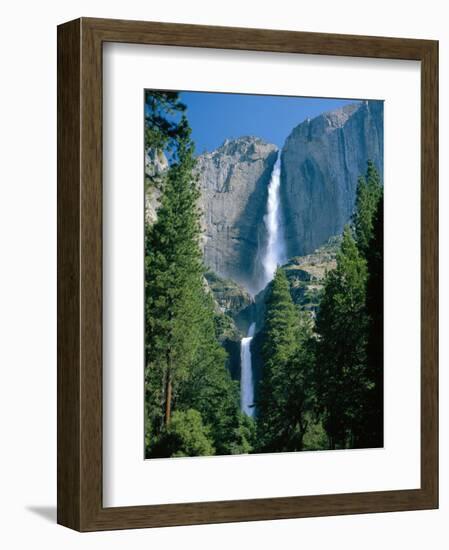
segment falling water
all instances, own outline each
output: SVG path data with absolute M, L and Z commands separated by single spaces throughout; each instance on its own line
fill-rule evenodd
M 254 398 L 254 389 L 252 372 L 251 355 L 250 345 L 255 331 L 255 323 L 253 322 L 250 326 L 246 337 L 241 339 L 241 410 L 247 415 L 252 417 L 254 414 L 254 408 L 253 404 Z
M 286 255 L 285 242 L 281 224 L 280 195 L 281 165 L 280 152 L 273 167 L 268 189 L 267 211 L 264 219 L 267 235 L 267 241 L 261 261 L 263 270 L 262 279 L 262 289 L 273 279 L 277 266 L 286 262 Z M 252 371 L 252 366 L 250 345 L 255 331 L 255 323 L 253 322 L 249 328 L 247 337 L 241 339 L 241 410 L 249 416 L 254 416 L 255 409 L 253 404 L 254 398 L 254 389 Z
M 265 252 L 262 258 L 263 276 L 263 287 L 273 279 L 277 266 L 285 263 L 286 259 L 285 243 L 281 223 L 280 194 L 281 166 L 280 152 L 274 165 L 268 190 L 267 212 L 264 219 L 267 235 L 267 242 Z

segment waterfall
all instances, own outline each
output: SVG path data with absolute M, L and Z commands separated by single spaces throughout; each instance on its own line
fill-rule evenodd
M 253 404 L 254 400 L 254 388 L 253 381 L 250 345 L 255 331 L 255 323 L 253 322 L 250 326 L 246 337 L 242 338 L 241 343 L 241 410 L 247 415 L 251 417 L 254 416 L 254 408 Z
M 273 168 L 268 188 L 268 193 L 267 208 L 264 220 L 267 236 L 267 240 L 261 261 L 261 266 L 263 271 L 261 279 L 263 288 L 273 279 L 277 266 L 286 262 L 286 251 L 284 235 L 282 230 L 281 221 L 280 196 L 281 166 L 280 151 Z M 247 337 L 241 339 L 241 410 L 250 417 L 254 416 L 255 410 L 253 403 L 254 401 L 254 389 L 250 346 L 255 330 L 255 323 L 253 322 L 249 328 Z
M 281 225 L 280 192 L 281 168 L 281 159 L 279 151 L 277 159 L 274 165 L 268 189 L 267 211 L 264 220 L 267 236 L 266 248 L 262 258 L 263 276 L 263 288 L 273 279 L 277 266 L 286 262 L 286 254 L 284 237 Z

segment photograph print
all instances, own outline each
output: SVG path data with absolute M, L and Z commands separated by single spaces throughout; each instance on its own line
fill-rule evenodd
M 375 448 L 383 447 L 384 408 L 383 403 L 383 100 L 295 97 L 185 91 L 144 90 L 145 293 L 144 313 L 145 325 L 145 455 L 146 459 Z

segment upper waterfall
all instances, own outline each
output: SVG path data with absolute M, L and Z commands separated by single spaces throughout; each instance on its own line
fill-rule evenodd
M 322 245 L 331 237 L 342 232 L 344 225 L 350 221 L 353 212 L 358 176 L 365 172 L 367 158 L 372 160 L 383 177 L 383 101 L 358 102 L 301 121 L 292 118 L 292 129 L 282 146 L 281 181 L 281 226 L 286 258 L 309 254 Z M 200 203 L 202 214 L 204 261 L 207 267 L 223 279 L 231 279 L 254 295 L 263 288 L 263 283 L 269 280 L 262 265 L 267 243 L 267 226 L 264 216 L 267 212 L 267 193 L 281 142 L 269 143 L 255 136 L 243 136 L 228 141 L 217 149 L 199 155 L 197 168 L 201 192 Z
M 267 209 L 264 218 L 264 222 L 267 234 L 267 241 L 265 250 L 262 257 L 263 277 L 263 288 L 273 279 L 277 266 L 287 262 L 285 242 L 281 220 L 280 193 L 281 169 L 281 155 L 279 151 L 277 159 L 274 165 L 268 189 Z

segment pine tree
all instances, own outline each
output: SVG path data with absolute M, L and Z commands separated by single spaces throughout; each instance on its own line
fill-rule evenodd
M 196 179 L 193 176 L 194 165 L 193 148 L 186 119 L 182 120 L 183 131 L 178 143 L 175 160 L 170 167 L 156 222 L 153 226 L 146 225 L 145 253 L 146 361 L 147 406 L 151 420 L 150 425 L 161 428 L 163 424 L 169 425 L 173 398 L 173 385 L 187 375 L 187 368 L 195 349 L 190 337 L 192 321 L 196 314 L 192 291 L 202 282 L 202 264 L 198 240 L 199 234 L 199 215 L 197 204 L 199 193 Z M 162 388 L 159 382 L 163 379 Z
M 373 233 L 373 225 L 374 217 L 382 192 L 380 177 L 372 161 L 369 160 L 368 163 L 366 175 L 359 177 L 356 195 L 355 210 L 353 218 L 354 234 L 359 251 L 366 259 L 370 247 L 370 243 Z
M 258 445 L 261 452 L 301 450 L 303 437 L 306 429 L 305 414 L 308 398 L 307 389 L 310 377 L 307 371 L 311 364 L 304 344 L 310 335 L 310 327 L 305 318 L 300 318 L 290 294 L 288 281 L 283 270 L 279 267 L 272 282 L 266 306 L 262 351 L 263 375 L 259 391 L 257 424 L 258 428 Z
M 366 316 L 366 374 L 368 382 L 363 400 L 364 405 L 359 418 L 359 426 L 357 430 L 354 445 L 360 447 L 377 447 L 383 445 L 383 189 L 380 177 L 373 163 L 369 160 L 366 175 L 359 180 L 354 218 L 354 233 L 359 251 L 367 263 Z
M 341 248 L 337 256 L 337 267 L 326 275 L 323 296 L 317 318 L 316 329 L 318 333 L 316 367 L 318 406 L 324 418 L 324 424 L 329 440 L 329 449 L 342 448 L 354 446 L 359 419 L 363 410 L 365 393 L 368 382 L 366 375 L 366 324 L 365 301 L 367 272 L 366 261 L 361 255 L 351 234 L 350 227 L 345 227 Z
M 286 450 L 295 451 L 302 451 L 306 444 L 309 448 L 318 449 L 323 447 L 317 443 L 317 438 L 308 437 L 309 441 L 305 443 L 306 437 L 311 430 L 320 431 L 313 413 L 313 408 L 315 403 L 314 372 L 315 363 L 313 330 L 311 320 L 307 312 L 302 311 L 298 313 L 298 332 L 297 349 L 292 359 L 287 365 L 286 374 L 286 387 L 288 398 L 286 403 L 285 414 L 289 427 L 289 440 Z
M 179 122 L 179 115 L 185 113 L 186 107 L 180 100 L 179 92 L 165 91 L 145 90 L 145 140 L 146 148 L 151 148 L 161 151 L 167 150 L 172 151 L 177 149 L 178 139 L 185 137 L 184 133 L 186 129 L 185 125 Z
M 195 309 L 196 319 L 192 321 L 191 332 L 191 337 L 194 341 L 195 353 L 189 368 L 189 375 L 180 385 L 175 404 L 177 408 L 185 408 L 192 407 L 200 412 L 204 423 L 208 427 L 217 454 L 234 454 L 251 451 L 251 445 L 245 433 L 243 426 L 243 417 L 239 409 L 239 386 L 237 382 L 233 381 L 225 365 L 226 361 L 226 353 L 216 338 L 214 323 L 214 313 L 211 295 L 205 293 L 203 288 L 199 288 L 195 300 Z
M 187 121 L 184 116 L 180 122 L 164 187 L 156 223 L 152 225 L 146 224 L 145 243 L 145 333 L 146 442 L 147 456 L 160 456 L 160 452 L 176 453 L 171 422 L 174 413 L 194 409 L 200 418 L 211 444 L 210 449 L 220 454 L 250 452 L 249 429 L 239 411 L 238 383 L 233 382 L 226 368 L 226 353 L 217 340 L 214 321 L 215 315 L 212 299 L 205 289 L 204 269 L 199 242 L 200 237 L 199 210 L 197 206 L 199 195 L 198 183 L 194 174 L 195 162 L 193 154 L 194 148 Z M 178 453 L 187 453 L 184 447 Z
M 146 160 L 152 160 L 154 164 L 153 168 L 145 171 L 145 194 L 151 194 L 156 189 L 163 191 L 166 176 L 164 168 L 167 158 L 170 162 L 176 153 L 180 139 L 185 138 L 188 127 L 185 123 L 184 115 L 186 107 L 180 100 L 179 92 L 146 90 L 144 110 L 145 116 L 144 136 L 145 142 Z
M 383 362 L 384 340 L 383 341 L 384 324 L 383 317 L 384 311 L 383 242 L 383 195 L 381 191 L 373 219 L 373 231 L 366 257 L 367 261 L 368 275 L 366 295 L 367 335 L 367 377 L 369 381 L 369 386 L 366 393 L 364 412 L 361 418 L 360 432 L 357 443 L 358 447 L 383 447 L 383 434 L 384 404 L 383 393 L 384 389 Z

